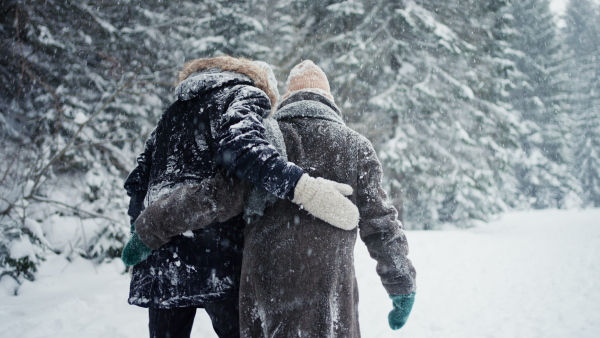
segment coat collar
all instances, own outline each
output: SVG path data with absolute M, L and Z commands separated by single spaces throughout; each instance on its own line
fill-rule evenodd
M 321 95 L 313 92 L 305 91 L 301 91 L 293 94 L 282 102 L 281 103 L 274 117 L 278 120 L 289 118 L 303 117 L 310 118 L 316 118 L 331 121 L 343 125 L 345 125 L 341 116 L 341 111 L 333 102 Z

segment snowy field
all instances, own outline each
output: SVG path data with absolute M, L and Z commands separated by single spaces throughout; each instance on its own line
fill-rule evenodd
M 360 320 L 363 337 L 579 337 L 600 337 L 600 209 L 589 210 L 520 212 L 508 214 L 493 223 L 467 230 L 452 230 L 408 233 L 412 259 L 418 272 L 418 289 L 415 307 L 407 325 L 401 331 L 391 331 L 387 325 L 387 313 L 391 308 L 391 302 L 387 297 L 374 270 L 375 264 L 369 257 L 362 242 L 357 243 L 356 261 L 360 295 Z M 24 284 L 17 297 L 6 294 L 6 284 L 0 291 L 0 337 L 87 337 L 147 337 L 147 311 L 127 304 L 128 278 L 120 261 L 97 267 L 82 259 L 69 263 L 61 257 L 54 257 L 42 265 L 37 282 Z M 192 337 L 214 337 L 208 317 L 199 310 Z

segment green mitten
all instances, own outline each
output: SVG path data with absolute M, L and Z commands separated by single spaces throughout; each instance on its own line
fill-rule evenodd
M 141 262 L 147 258 L 151 253 L 152 249 L 146 246 L 140 239 L 138 235 L 134 232 L 131 238 L 125 246 L 124 245 L 123 251 L 121 256 L 122 260 L 126 266 L 132 266 L 137 264 Z
M 389 325 L 392 330 L 397 330 L 403 327 L 407 321 L 413 306 L 415 297 L 415 293 L 412 293 L 408 295 L 389 295 L 393 302 L 393 310 L 389 313 L 388 318 Z

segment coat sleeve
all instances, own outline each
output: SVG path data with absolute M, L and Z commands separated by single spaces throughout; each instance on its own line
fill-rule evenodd
M 265 111 L 270 110 L 270 102 L 265 93 L 253 86 L 237 86 L 226 98 L 227 108 L 225 112 L 211 117 L 211 131 L 218 146 L 216 157 L 217 163 L 223 166 L 230 174 L 234 174 L 241 179 L 249 181 L 255 185 L 281 198 L 293 199 L 293 193 L 295 186 L 303 173 L 302 169 L 293 163 L 285 161 L 273 146 L 268 143 L 265 136 L 265 128 L 262 123 L 262 117 Z
M 143 209 L 143 202 L 147 192 L 149 181 L 150 171 L 152 163 L 152 155 L 154 148 L 156 129 L 155 129 L 148 138 L 145 144 L 144 150 L 137 158 L 137 165 L 128 176 L 125 182 L 124 187 L 131 199 L 128 210 L 128 214 L 130 218 L 130 223 L 133 223 L 137 218 Z
M 213 177 L 208 178 L 197 184 L 187 184 L 178 188 L 171 193 L 159 199 L 147 207 L 139 216 L 135 222 L 136 231 L 143 243 L 152 249 L 157 249 L 171 240 L 173 236 L 191 230 L 201 229 L 215 222 L 224 222 L 239 214 L 243 211 L 245 198 L 251 187 L 249 183 L 240 182 L 237 178 L 228 177 L 219 173 Z
M 387 203 L 387 195 L 382 186 L 382 167 L 370 142 L 363 138 L 358 150 L 358 172 L 357 203 L 361 218 L 359 225 L 361 239 L 366 245 L 371 257 L 377 261 L 377 271 L 388 294 L 395 295 L 405 295 L 416 291 L 416 272 L 408 256 L 408 243 L 400 222 L 397 218 L 397 212 L 395 208 Z

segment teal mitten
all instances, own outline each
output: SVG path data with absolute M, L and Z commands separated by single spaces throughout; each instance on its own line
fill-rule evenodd
M 151 253 L 152 249 L 146 246 L 140 239 L 137 233 L 133 232 L 132 237 L 124 247 L 121 256 L 122 260 L 126 266 L 132 266 L 137 264 L 141 262 L 147 258 Z
M 414 292 L 408 295 L 388 295 L 393 302 L 393 310 L 389 313 L 388 318 L 389 325 L 392 330 L 397 330 L 403 327 L 407 321 L 413 306 L 415 297 L 415 293 Z

